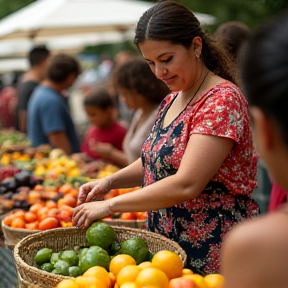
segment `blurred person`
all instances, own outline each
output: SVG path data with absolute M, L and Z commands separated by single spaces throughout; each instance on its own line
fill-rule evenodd
M 50 56 L 50 52 L 45 46 L 41 45 L 42 46 L 36 46 L 29 52 L 28 57 L 30 68 L 22 77 L 18 86 L 17 96 L 18 100 L 17 109 L 16 107 L 17 121 L 16 126 L 22 133 L 27 133 L 27 110 L 28 102 L 33 91 L 45 77 L 47 64 L 48 60 Z
M 36 147 L 42 144 L 51 144 L 53 147 L 62 149 L 68 154 L 79 152 L 79 143 L 74 126 L 63 91 L 71 87 L 81 71 L 80 65 L 77 59 L 69 55 L 63 54 L 59 54 L 51 57 L 47 67 L 46 79 L 36 88 L 32 94 L 28 104 L 28 120 L 27 124 L 28 130 L 28 135 L 31 141 L 32 146 Z
M 81 148 L 82 153 L 78 155 L 73 155 L 74 157 L 79 156 L 78 161 L 82 159 L 85 161 L 98 160 L 106 160 L 111 163 L 116 164 L 118 163 L 111 156 L 114 149 L 122 151 L 122 144 L 127 130 L 115 121 L 115 107 L 112 99 L 107 90 L 101 87 L 95 90 L 89 95 L 84 98 L 84 108 L 91 125 L 84 138 Z M 97 145 L 107 145 L 107 149 L 100 154 L 98 152 Z M 88 166 L 93 168 L 93 164 Z
M 244 88 L 248 101 L 252 118 L 255 142 L 259 153 L 267 167 L 271 178 L 275 183 L 287 191 L 288 187 L 288 119 L 287 114 L 288 96 L 288 58 L 287 54 L 288 48 L 288 11 L 284 11 L 271 19 L 256 30 L 248 44 L 247 49 L 241 62 Z M 225 278 L 225 288 L 288 288 L 287 268 L 288 264 L 288 231 L 286 227 L 288 223 L 288 205 L 284 204 L 281 208 L 276 211 L 260 217 L 246 221 L 231 230 L 224 242 L 222 253 L 222 272 Z
M 245 46 L 246 43 L 250 36 L 251 31 L 249 27 L 244 23 L 237 21 L 231 21 L 223 23 L 219 26 L 213 34 L 213 37 L 219 41 L 224 48 L 228 53 L 234 62 L 237 63 L 238 56 L 239 54 Z
M 114 77 L 115 86 L 122 100 L 127 106 L 130 109 L 135 111 L 133 116 L 123 143 L 123 152 L 113 148 L 109 145 L 103 145 L 100 143 L 95 146 L 97 152 L 104 155 L 108 152 L 110 159 L 113 159 L 117 163 L 119 167 L 124 167 L 136 161 L 140 156 L 143 143 L 150 133 L 157 115 L 161 101 L 168 95 L 170 90 L 165 83 L 155 77 L 146 61 L 139 57 L 134 57 L 127 61 L 116 69 Z

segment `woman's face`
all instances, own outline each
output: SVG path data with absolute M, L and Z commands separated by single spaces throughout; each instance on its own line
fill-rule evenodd
M 186 91 L 195 83 L 197 74 L 199 75 L 201 67 L 201 61 L 196 59 L 195 49 L 200 49 L 198 56 L 201 54 L 201 49 L 194 40 L 193 41 L 191 46 L 187 50 L 183 45 L 173 44 L 167 41 L 146 40 L 146 41 L 138 45 L 144 58 L 157 78 L 161 79 L 169 87 L 171 91 Z

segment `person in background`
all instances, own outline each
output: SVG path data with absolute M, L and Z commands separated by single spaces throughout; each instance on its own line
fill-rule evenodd
M 219 41 L 224 48 L 232 58 L 232 59 L 236 64 L 238 60 L 238 57 L 245 46 L 250 36 L 251 32 L 249 27 L 244 23 L 237 21 L 230 21 L 222 24 L 217 28 L 213 34 L 213 38 L 214 36 L 217 41 Z
M 22 77 L 18 86 L 18 90 L 17 94 L 18 104 L 16 110 L 16 117 L 17 121 L 16 125 L 17 129 L 24 133 L 27 133 L 27 110 L 28 102 L 33 91 L 45 77 L 47 64 L 48 60 L 50 56 L 50 51 L 44 46 L 35 46 L 29 53 L 28 57 L 30 68 Z
M 84 107 L 88 118 L 91 125 L 87 132 L 81 147 L 82 152 L 79 156 L 85 161 L 100 160 L 104 160 L 117 165 L 117 158 L 116 160 L 112 157 L 114 149 L 118 151 L 122 151 L 122 144 L 127 130 L 115 121 L 115 109 L 113 101 L 105 88 L 98 88 L 89 95 L 84 98 Z M 97 145 L 107 145 L 107 149 L 100 154 L 98 152 Z
M 163 235 L 178 243 L 187 253 L 187 268 L 202 275 L 219 272 L 220 266 L 220 249 L 227 232 L 241 221 L 259 214 L 259 208 L 250 195 L 256 184 L 256 157 L 253 145 L 251 126 L 247 103 L 239 88 L 234 83 L 235 79 L 229 68 L 229 60 L 211 36 L 204 33 L 199 22 L 191 10 L 180 4 L 170 1 L 164 1 L 154 5 L 142 15 L 137 25 L 134 40 L 155 76 L 165 82 L 172 92 L 162 102 L 154 125 L 150 134 L 143 144 L 141 157 L 130 165 L 103 179 L 86 183 L 80 189 L 78 200 L 78 207 L 74 208 L 73 219 L 76 226 L 87 227 L 94 221 L 116 212 L 127 212 L 148 211 L 148 226 L 150 231 Z M 135 187 L 141 185 L 141 189 L 103 201 L 99 201 L 110 189 Z
M 241 63 L 243 82 L 251 113 L 255 140 L 258 151 L 266 165 L 272 180 L 287 191 L 288 187 L 288 119 L 287 114 L 288 96 L 288 58 L 287 54 L 288 44 L 288 10 L 271 19 L 256 30 L 250 40 Z M 287 272 L 288 260 L 288 232 L 286 228 L 288 224 L 288 205 L 284 204 L 281 208 L 276 211 L 243 223 L 231 231 L 224 242 L 222 253 L 222 272 L 225 278 L 225 288 L 288 288 L 288 276 Z
M 148 64 L 144 61 L 142 57 L 134 57 L 118 67 L 114 73 L 114 80 L 116 89 L 120 96 L 122 101 L 126 104 L 128 108 L 135 111 L 123 143 L 123 153 L 110 145 L 99 143 L 95 146 L 96 151 L 101 154 L 105 154 L 109 153 L 109 158 L 117 163 L 119 167 L 124 167 L 140 158 L 142 145 L 150 133 L 156 118 L 161 101 L 168 95 L 170 90 L 165 83 L 155 77 Z
M 59 54 L 51 57 L 47 68 L 46 79 L 36 88 L 32 94 L 28 104 L 28 120 L 27 124 L 28 130 L 28 135 L 31 142 L 32 146 L 36 147 L 42 144 L 51 144 L 53 147 L 62 149 L 68 154 L 79 152 L 79 144 L 75 129 L 74 124 L 70 115 L 66 99 L 64 97 L 63 91 L 71 87 L 82 69 L 77 59 L 69 55 L 63 54 Z

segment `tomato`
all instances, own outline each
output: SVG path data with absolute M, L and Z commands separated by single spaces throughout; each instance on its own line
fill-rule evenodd
M 11 227 L 14 228 L 25 228 L 25 221 L 23 219 L 19 218 L 15 218 L 12 220 Z
M 137 218 L 137 213 L 129 212 L 125 212 L 127 213 L 122 213 L 120 217 L 120 219 L 125 220 L 136 220 Z
M 29 210 L 30 212 L 35 213 L 37 214 L 40 209 L 44 207 L 44 204 L 42 203 L 36 203 L 32 205 Z
M 49 210 L 47 214 L 47 216 L 52 217 L 56 217 L 59 212 L 59 209 L 57 208 L 53 208 L 49 209 Z
M 8 215 L 10 216 L 7 216 L 4 220 L 5 225 L 10 226 L 11 226 L 12 222 L 15 217 L 12 215 Z
M 70 195 L 65 195 L 63 198 L 63 204 L 69 206 L 73 208 L 76 207 L 77 199 Z
M 58 191 L 63 194 L 66 194 L 70 192 L 73 188 L 71 184 L 69 183 L 65 183 L 67 184 L 62 185 L 59 189 Z
M 40 209 L 37 214 L 38 220 L 41 221 L 46 218 L 49 210 L 47 207 L 44 207 Z
M 119 189 L 111 189 L 106 195 L 105 193 L 104 199 L 106 200 L 110 199 L 119 195 Z
M 25 224 L 25 228 L 31 230 L 38 230 L 39 225 L 39 221 L 34 221 L 36 222 L 27 223 Z
M 58 227 L 58 220 L 56 218 L 52 217 L 48 217 L 46 218 L 39 223 L 39 228 L 40 230 L 44 230 L 56 228 Z
M 175 278 L 170 280 L 169 283 L 169 288 L 196 288 L 196 287 L 193 282 L 189 279 L 181 278 L 182 277 L 178 278 Z
M 58 206 L 56 202 L 52 200 L 49 200 L 47 201 L 45 206 L 50 209 L 51 208 L 57 208 Z

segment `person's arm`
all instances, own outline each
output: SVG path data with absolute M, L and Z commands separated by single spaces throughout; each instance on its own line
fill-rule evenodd
M 19 130 L 23 133 L 27 133 L 27 110 L 19 110 Z
M 165 178 L 135 192 L 126 194 L 104 201 L 87 203 L 75 208 L 74 213 L 74 223 L 78 226 L 83 226 L 87 227 L 94 221 L 116 212 L 135 212 L 151 210 L 157 210 L 163 208 L 170 207 L 179 203 L 198 197 L 208 183 L 217 172 L 234 145 L 234 141 L 226 138 L 197 134 L 193 134 L 190 138 L 179 168 L 176 174 Z M 129 173 L 133 173 L 133 167 L 129 166 L 112 175 L 107 177 L 110 189 L 117 188 L 124 183 L 123 178 L 127 181 L 130 177 Z M 98 189 L 88 192 L 89 200 L 93 199 L 94 195 Z M 135 171 L 131 176 L 132 181 Z
M 57 131 L 59 132 L 55 132 L 48 134 L 48 138 L 51 145 L 54 147 L 61 149 L 65 151 L 67 155 L 70 155 L 72 152 L 72 148 L 69 140 L 65 132 L 61 131 Z

